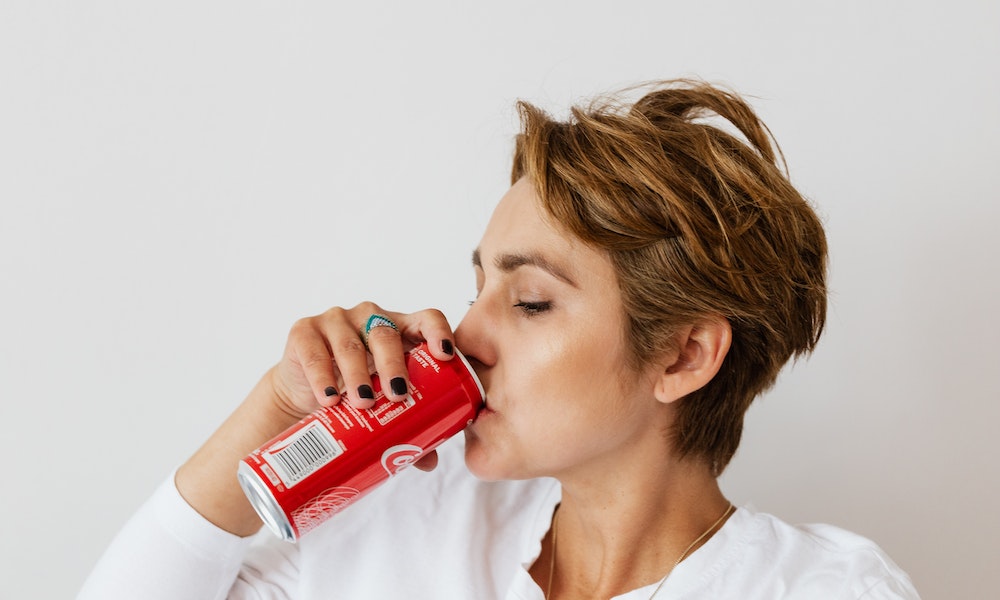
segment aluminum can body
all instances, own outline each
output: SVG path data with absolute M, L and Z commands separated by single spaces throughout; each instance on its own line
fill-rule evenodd
M 250 454 L 240 463 L 237 475 L 240 485 L 264 523 L 280 538 L 293 542 L 414 462 L 471 423 L 485 400 L 482 385 L 464 356 L 458 350 L 451 361 L 438 361 L 422 343 L 407 353 L 406 362 L 409 378 L 409 389 L 406 401 L 390 402 L 381 391 L 377 377 L 373 377 L 376 402 L 370 409 L 358 410 L 343 400 L 334 407 L 324 407 L 312 413 Z

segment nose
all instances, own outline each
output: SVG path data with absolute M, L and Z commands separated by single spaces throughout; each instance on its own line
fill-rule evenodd
M 495 365 L 497 358 L 495 339 L 495 324 L 489 316 L 485 303 L 481 300 L 477 300 L 470 307 L 468 311 L 454 332 L 456 345 L 469 360 L 477 372 Z

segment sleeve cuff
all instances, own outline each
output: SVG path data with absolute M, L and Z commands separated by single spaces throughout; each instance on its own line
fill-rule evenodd
M 209 521 L 199 513 L 182 497 L 175 484 L 176 469 L 160 486 L 153 494 L 147 507 L 158 524 L 178 542 L 204 559 L 222 560 L 242 557 L 251 544 L 254 536 L 242 537 L 224 530 Z

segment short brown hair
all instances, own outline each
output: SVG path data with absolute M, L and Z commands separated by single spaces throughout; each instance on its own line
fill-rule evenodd
M 679 327 L 710 317 L 724 316 L 732 326 L 732 344 L 719 373 L 705 386 L 681 400 L 673 436 L 675 449 L 682 455 L 705 458 L 716 475 L 721 473 L 739 446 L 745 412 L 754 398 L 773 384 L 782 366 L 791 358 L 813 350 L 825 325 L 827 248 L 823 228 L 815 212 L 791 184 L 777 161 L 781 154 L 770 133 L 745 100 L 735 94 L 700 81 L 680 80 L 661 82 L 632 105 L 605 97 L 583 108 L 575 107 L 566 122 L 557 121 L 527 102 L 517 103 L 523 128 L 517 139 L 511 179 L 529 178 L 549 215 L 583 241 L 608 253 L 618 275 L 626 316 L 626 339 L 631 350 L 630 367 L 637 368 L 648 357 L 670 348 Z M 745 139 L 712 124 L 706 117 L 726 119 Z

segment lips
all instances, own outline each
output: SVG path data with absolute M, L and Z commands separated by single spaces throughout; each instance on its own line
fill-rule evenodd
M 489 406 L 488 400 L 484 399 L 483 405 L 478 412 L 475 419 L 477 421 L 482 418 L 486 416 L 494 414 L 496 412 Z

